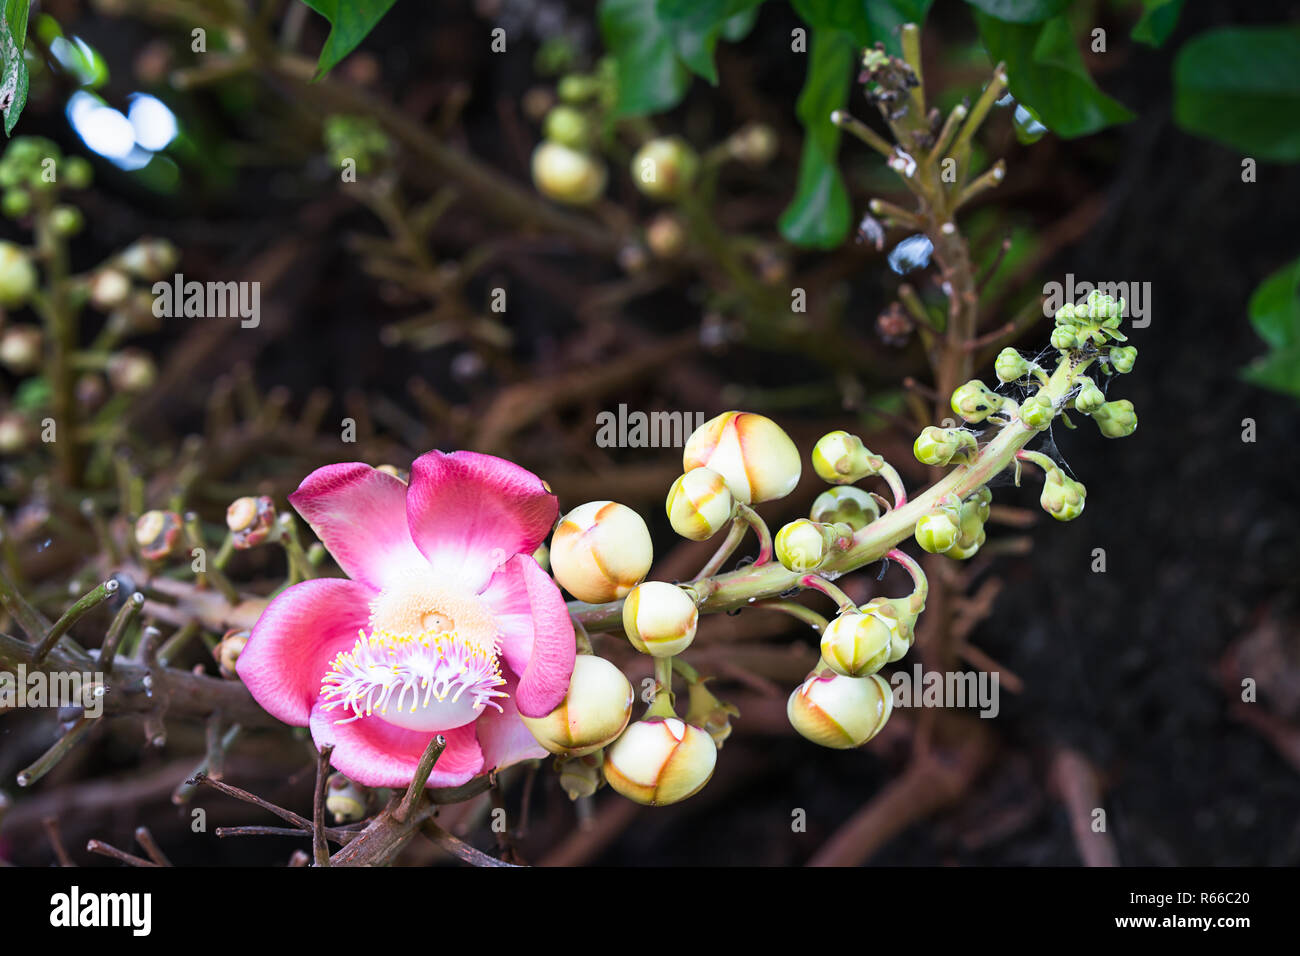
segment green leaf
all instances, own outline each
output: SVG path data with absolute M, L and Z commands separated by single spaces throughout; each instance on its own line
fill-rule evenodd
M 841 130 L 830 121 L 831 112 L 845 107 L 859 47 L 852 34 L 842 30 L 815 28 L 812 34 L 807 76 L 798 100 L 796 111 L 806 131 L 795 196 L 779 218 L 781 234 L 795 245 L 832 249 L 845 239 L 851 226 L 851 206 L 847 190 L 836 165 Z
M 1090 134 L 1110 125 L 1132 119 L 1134 114 L 1098 89 L 1087 72 L 1067 18 L 1062 16 L 1037 24 L 1007 23 L 979 11 L 976 17 L 982 39 L 991 59 L 1006 62 L 1009 86 L 1016 99 L 1034 110 L 1049 129 L 1061 137 L 1072 138 Z
M 695 3 L 682 0 L 657 0 L 654 11 L 656 17 L 672 37 L 674 49 L 682 62 L 693 72 L 716 86 L 718 79 L 714 58 L 717 41 L 724 36 L 732 42 L 743 37 L 752 26 L 757 15 L 757 8 L 764 0 L 701 0 Z
M 326 18 L 332 27 L 319 58 L 316 79 L 321 78 L 356 48 L 388 12 L 396 0 L 302 0 L 311 8 Z
M 1300 397 L 1300 259 L 1296 259 L 1271 275 L 1262 282 L 1251 297 L 1248 308 L 1250 320 L 1255 330 L 1270 347 L 1270 352 L 1253 362 L 1243 370 L 1243 378 L 1256 385 Z
M 3 21 L 0 25 L 0 109 L 3 113 L 6 136 L 11 134 L 26 103 L 29 89 L 29 76 L 24 55 L 30 9 L 30 0 L 4 0 L 2 11 Z
M 859 48 L 866 47 L 878 41 L 884 42 L 889 53 L 898 56 L 901 52 L 897 27 L 904 23 L 923 24 L 933 0 L 793 0 L 792 4 L 800 17 L 814 29 L 837 30 L 849 33 Z
M 1212 30 L 1194 37 L 1179 50 L 1174 67 L 1174 114 L 1177 124 L 1186 131 L 1231 146 L 1249 157 L 1280 162 L 1300 161 L 1300 31 L 1300 25 L 1264 27 L 1237 27 Z
M 624 116 L 644 115 L 669 109 L 680 101 L 689 83 L 689 72 L 679 58 L 672 27 L 658 19 L 655 0 L 601 0 L 598 12 L 599 25 L 607 48 L 614 55 L 618 88 L 617 114 Z
M 1164 44 L 1177 25 L 1185 0 L 1141 0 L 1144 8 L 1142 15 L 1131 31 L 1131 39 L 1158 48 Z
M 967 0 L 967 2 L 989 16 L 1006 22 L 1021 23 L 1035 23 L 1050 19 L 1064 12 L 1069 7 L 1069 0 Z

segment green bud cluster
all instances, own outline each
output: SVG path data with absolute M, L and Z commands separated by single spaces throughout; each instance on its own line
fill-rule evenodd
M 374 172 L 392 152 L 392 144 L 377 121 L 370 117 L 337 114 L 326 117 L 323 128 L 323 138 L 331 164 L 337 168 L 349 161 L 353 162 L 357 173 L 363 175 Z
M 1103 347 L 1114 341 L 1126 341 L 1126 336 L 1118 330 L 1127 305 L 1122 297 L 1117 299 L 1098 291 L 1093 291 L 1082 304 L 1067 303 L 1058 310 L 1054 320 L 1056 324 L 1051 337 L 1052 346 L 1062 351 L 1092 346 Z
M 1089 377 L 1083 376 L 1079 379 L 1081 387 L 1073 402 L 1075 409 L 1081 413 L 1091 415 L 1099 409 L 1105 402 L 1105 396 L 1095 383 Z
M 955 428 L 943 429 L 936 426 L 927 426 L 920 434 L 914 444 L 914 456 L 922 463 L 935 466 L 944 466 L 952 463 L 963 464 L 972 462 L 978 453 L 978 442 L 973 434 L 963 429 Z

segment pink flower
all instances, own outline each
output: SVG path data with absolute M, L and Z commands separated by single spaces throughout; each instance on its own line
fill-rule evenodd
M 406 786 L 428 742 L 440 732 L 448 742 L 429 780 L 429 786 L 457 786 L 482 773 L 545 754 L 518 716 L 543 717 L 562 702 L 576 658 L 573 626 L 559 589 L 531 556 L 557 520 L 557 502 L 538 477 L 511 462 L 478 453 L 432 451 L 412 463 L 409 488 L 397 478 L 362 463 L 337 464 L 313 471 L 289 499 L 350 578 L 321 578 L 300 583 L 276 597 L 261 615 L 237 664 L 238 674 L 260 705 L 288 725 L 309 726 L 317 746 L 334 745 L 332 764 L 358 783 L 369 786 Z

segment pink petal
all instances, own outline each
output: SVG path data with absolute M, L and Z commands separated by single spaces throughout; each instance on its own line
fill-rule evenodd
M 510 669 L 521 676 L 515 697 L 521 714 L 531 717 L 545 716 L 559 704 L 567 691 L 573 668 L 576 648 L 573 624 L 563 597 L 554 582 L 528 554 L 520 554 L 511 559 L 493 578 L 481 596 L 491 609 L 501 630 L 502 655 Z
M 508 682 L 503 689 L 512 696 L 498 700 L 502 708 L 502 712 L 490 707 L 485 710 L 474 724 L 484 759 L 483 770 L 498 770 L 524 760 L 547 757 L 547 751 L 539 745 L 520 718 L 515 706 L 514 694 L 516 690 L 513 675 L 503 673 Z
M 375 716 L 339 723 L 341 710 L 324 711 L 318 706 L 312 709 L 310 723 L 313 739 L 319 748 L 333 743 L 332 765 L 355 782 L 368 787 L 405 787 L 410 783 L 418 763 L 433 735 L 396 727 Z M 462 785 L 483 771 L 483 754 L 474 732 L 474 723 L 442 733 L 448 742 L 429 779 L 429 787 L 452 787 Z
M 330 662 L 340 651 L 352 648 L 360 630 L 368 626 L 369 604 L 375 593 L 362 583 L 340 578 L 321 578 L 298 583 L 275 598 L 261 614 L 237 662 L 237 674 L 259 704 L 272 715 L 291 725 L 306 726 Z
M 414 542 L 438 573 L 456 580 L 478 593 L 496 568 L 518 553 L 531 554 L 550 532 L 558 515 L 558 503 L 536 475 L 510 462 L 492 456 L 463 451 L 447 454 L 434 450 L 422 456 L 412 464 L 406 502 L 408 522 Z
M 411 539 L 406 516 L 406 486 L 397 478 L 363 463 L 341 463 L 320 468 L 310 474 L 289 499 L 344 571 L 351 577 L 379 589 L 391 574 L 413 566 L 422 568 L 425 563 Z

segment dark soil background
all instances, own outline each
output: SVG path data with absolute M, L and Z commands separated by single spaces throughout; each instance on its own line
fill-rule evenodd
M 1081 240 L 1062 247 L 1030 284 L 1063 279 L 1151 283 L 1150 326 L 1130 333 L 1141 353 L 1134 372 L 1113 383 L 1112 396 L 1133 399 L 1141 427 L 1123 442 L 1107 442 L 1089 426 L 1054 434 L 1060 452 L 1088 489 L 1088 510 L 1078 522 L 1037 524 L 1033 554 L 999 562 L 1006 588 L 971 640 L 1025 681 L 1024 694 L 1003 693 L 995 728 L 1006 746 L 960 807 L 909 829 L 873 857 L 879 864 L 1077 865 L 1079 856 L 1065 809 L 1046 784 L 1052 752 L 1065 745 L 1085 755 L 1101 772 L 1107 821 L 1122 864 L 1297 865 L 1300 861 L 1300 490 L 1300 404 L 1242 383 L 1239 370 L 1265 348 L 1246 321 L 1246 301 L 1261 280 L 1299 252 L 1300 168 L 1260 164 L 1256 183 L 1243 183 L 1237 153 L 1180 132 L 1170 116 L 1172 59 L 1184 40 L 1213 26 L 1297 19 L 1295 3 L 1188 3 L 1177 31 L 1161 51 L 1133 45 L 1115 28 L 1114 52 L 1095 64 L 1098 84 L 1137 114 L 1137 121 L 1067 145 L 1054 137 L 1010 151 L 1006 201 L 1012 215 L 1045 231 L 1088 196 L 1102 196 L 1106 210 Z M 459 402 L 490 394 L 494 378 L 457 373 L 455 347 L 421 354 L 386 348 L 376 329 L 399 315 L 355 268 L 348 235 L 378 230 L 372 216 L 340 196 L 315 142 L 295 142 L 274 89 L 250 91 L 239 109 L 207 92 L 185 96 L 178 113 L 221 127 L 220 136 L 245 144 L 260 161 L 229 169 L 226 184 L 187 171 L 187 189 L 162 201 L 102 165 L 86 213 L 91 227 L 76 254 L 87 263 L 142 232 L 171 237 L 183 248 L 186 276 L 219 275 L 289 240 L 295 265 L 272 294 L 258 335 L 228 335 L 197 367 L 190 385 L 139 425 L 165 442 L 200 422 L 206 384 L 241 360 L 251 362 L 261 385 L 288 385 L 297 401 L 316 384 L 404 398 L 404 382 L 418 372 Z M 592 861 L 607 864 L 801 864 L 899 769 L 878 755 L 823 751 L 794 736 L 770 736 L 719 761 L 720 796 L 642 814 Z M 395 100 L 418 114 L 437 110 L 429 92 L 454 79 L 471 83 L 466 146 L 483 160 L 527 181 L 527 151 L 503 132 L 496 105 L 533 85 L 529 56 L 492 56 L 476 38 L 485 24 L 463 5 L 402 0 L 366 44 Z M 561 342 L 584 334 L 567 300 L 525 275 L 511 285 L 514 362 L 541 372 L 563 362 Z M 725 91 L 728 63 L 744 65 L 786 138 L 803 74 L 773 52 L 787 43 L 792 14 L 769 3 L 750 39 L 721 58 Z M 728 386 L 776 387 L 814 380 L 822 372 L 807 360 L 738 346 L 715 357 L 717 395 L 704 411 L 729 407 Z M 114 72 L 113 94 L 129 92 L 131 62 L 154 37 L 143 24 L 86 14 L 65 24 L 99 46 Z M 699 323 L 687 289 L 643 299 L 625 316 L 651 340 Z M 866 337 L 895 284 L 881 257 L 864 250 L 851 293 Z M 926 45 L 969 42 L 972 26 L 963 4 L 937 0 Z M 52 99 L 34 101 L 19 130 L 55 137 L 69 152 L 83 152 Z M 617 270 L 558 244 L 548 264 L 576 285 L 609 279 Z M 186 862 L 283 862 L 285 848 L 228 844 Z M 1259 708 L 1286 729 L 1267 734 L 1233 705 L 1243 676 L 1259 682 Z M 853 418 L 822 402 L 773 415 L 796 430 L 804 419 L 853 430 Z M 673 389 L 637 386 L 609 400 L 639 407 L 685 407 Z M 998 500 L 1037 508 L 1033 481 L 1026 489 L 999 488 Z M 524 438 L 518 458 L 545 475 L 547 453 Z M 857 175 L 875 158 L 846 143 L 845 168 Z M 784 161 L 763 175 L 782 178 L 793 189 L 793 166 Z M 698 83 L 681 115 L 716 92 Z M 165 354 L 181 334 L 168 331 L 149 343 Z M 563 799 L 553 788 L 536 796 L 543 813 Z M 592 24 L 589 5 L 572 4 L 569 19 Z M 791 814 L 806 809 L 807 833 L 791 832 Z M 1035 350 L 1047 334 L 1040 325 L 1021 344 Z M 1091 571 L 1096 548 L 1105 549 L 1106 572 Z M 1245 419 L 1254 420 L 1256 441 L 1242 441 Z M 783 143 L 783 157 L 797 156 L 798 138 Z M 648 501 L 640 510 L 657 518 L 662 505 Z

